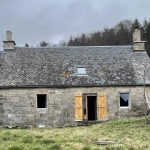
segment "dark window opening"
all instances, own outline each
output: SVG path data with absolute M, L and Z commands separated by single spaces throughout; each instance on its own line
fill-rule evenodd
M 97 109 L 96 98 L 98 97 L 94 96 L 88 96 L 87 98 L 88 104 L 87 108 L 88 106 L 88 120 L 97 120 Z
M 129 94 L 127 93 L 120 93 L 120 107 L 129 107 Z
M 47 108 L 47 98 L 46 94 L 41 94 L 37 95 L 37 108 Z

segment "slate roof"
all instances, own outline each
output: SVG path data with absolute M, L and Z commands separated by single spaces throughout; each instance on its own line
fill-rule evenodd
M 71 86 L 104 86 L 127 85 L 139 85 L 143 83 L 144 64 L 147 64 L 147 68 L 149 68 L 150 61 L 148 56 L 146 52 L 134 52 L 131 46 L 110 46 L 84 47 L 57 47 L 33 48 L 19 47 L 15 47 L 15 50 L 7 52 L 4 51 L 0 53 L 1 60 L 0 61 L 0 87 L 15 86 L 19 87 L 30 86 L 52 87 Z M 87 75 L 77 75 L 77 66 L 86 66 Z M 146 84 L 150 84 L 150 78 L 149 76 L 150 72 L 146 71 L 147 76 L 146 79 Z

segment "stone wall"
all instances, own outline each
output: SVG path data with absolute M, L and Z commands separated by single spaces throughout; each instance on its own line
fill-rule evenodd
M 84 88 L 80 87 L 76 88 L 30 88 L 6 89 L 0 90 L 0 126 L 6 127 L 7 126 L 13 127 L 14 126 L 20 126 L 43 127 L 54 127 L 71 126 L 75 126 L 79 123 L 75 121 L 74 112 L 74 98 L 75 94 L 88 93 L 106 93 L 107 103 L 107 116 L 106 120 L 117 119 L 121 118 L 141 116 L 144 111 L 145 102 L 143 96 L 143 86 L 133 86 L 131 87 L 88 87 Z M 130 103 L 129 108 L 119 108 L 119 93 L 129 93 Z M 47 94 L 47 108 L 37 108 L 37 94 Z M 147 94 L 150 99 L 150 88 L 146 87 Z

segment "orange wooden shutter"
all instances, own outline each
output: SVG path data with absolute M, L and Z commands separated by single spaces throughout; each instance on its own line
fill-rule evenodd
M 75 97 L 75 120 L 82 121 L 83 119 L 83 109 L 82 98 L 82 94 L 76 94 Z
M 98 96 L 98 118 L 101 119 L 106 119 L 106 94 L 104 93 L 100 94 Z

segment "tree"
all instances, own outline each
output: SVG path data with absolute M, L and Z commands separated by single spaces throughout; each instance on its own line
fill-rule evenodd
M 93 46 L 104 45 L 102 44 L 102 40 L 101 36 L 102 38 L 102 33 L 98 31 L 99 32 L 95 32 L 91 34 L 90 39 L 91 43 L 89 43 Z
M 132 43 L 132 35 L 133 31 L 132 30 L 133 22 L 130 20 L 124 20 L 120 22 L 114 27 L 115 31 L 115 36 L 116 34 L 115 38 L 115 42 L 117 42 L 113 45 L 128 45 Z
M 86 46 L 87 44 L 86 34 L 85 36 L 84 32 L 81 36 L 80 41 L 80 46 Z
M 148 40 L 150 41 L 150 22 L 148 22 L 146 28 L 145 29 L 145 33 Z
M 136 18 L 133 22 L 132 26 L 132 30 L 136 29 L 134 28 L 136 27 L 141 29 L 142 27 L 142 26 L 138 19 Z
M 45 47 L 49 44 L 43 40 L 44 41 L 40 42 L 40 47 Z
M 60 46 L 66 46 L 67 44 L 65 40 L 61 40 L 61 42 L 60 40 L 58 44 L 55 45 Z
M 29 46 L 26 42 L 25 47 L 29 47 Z
M 148 20 L 147 22 L 146 17 L 143 22 L 143 29 L 145 32 L 146 34 L 146 30 L 148 25 Z
M 147 65 L 148 67 L 148 62 L 146 58 L 144 65 L 143 63 L 143 66 L 144 70 L 143 74 L 144 88 L 144 93 L 143 93 L 145 104 L 144 112 L 145 118 L 145 124 L 149 123 L 147 121 L 147 115 L 150 111 L 150 106 L 149 101 L 147 96 L 145 86 L 146 82 L 146 78 L 148 69 Z
M 74 43 L 74 46 L 80 46 L 80 38 L 77 34 L 77 38 L 76 36 L 73 43 Z
M 145 46 L 145 48 L 149 56 L 150 56 L 150 21 L 149 21 L 145 19 L 144 18 L 142 29 L 142 39 L 146 41 Z
M 74 45 L 74 41 L 72 36 L 71 35 L 67 45 L 69 46 L 73 46 Z

